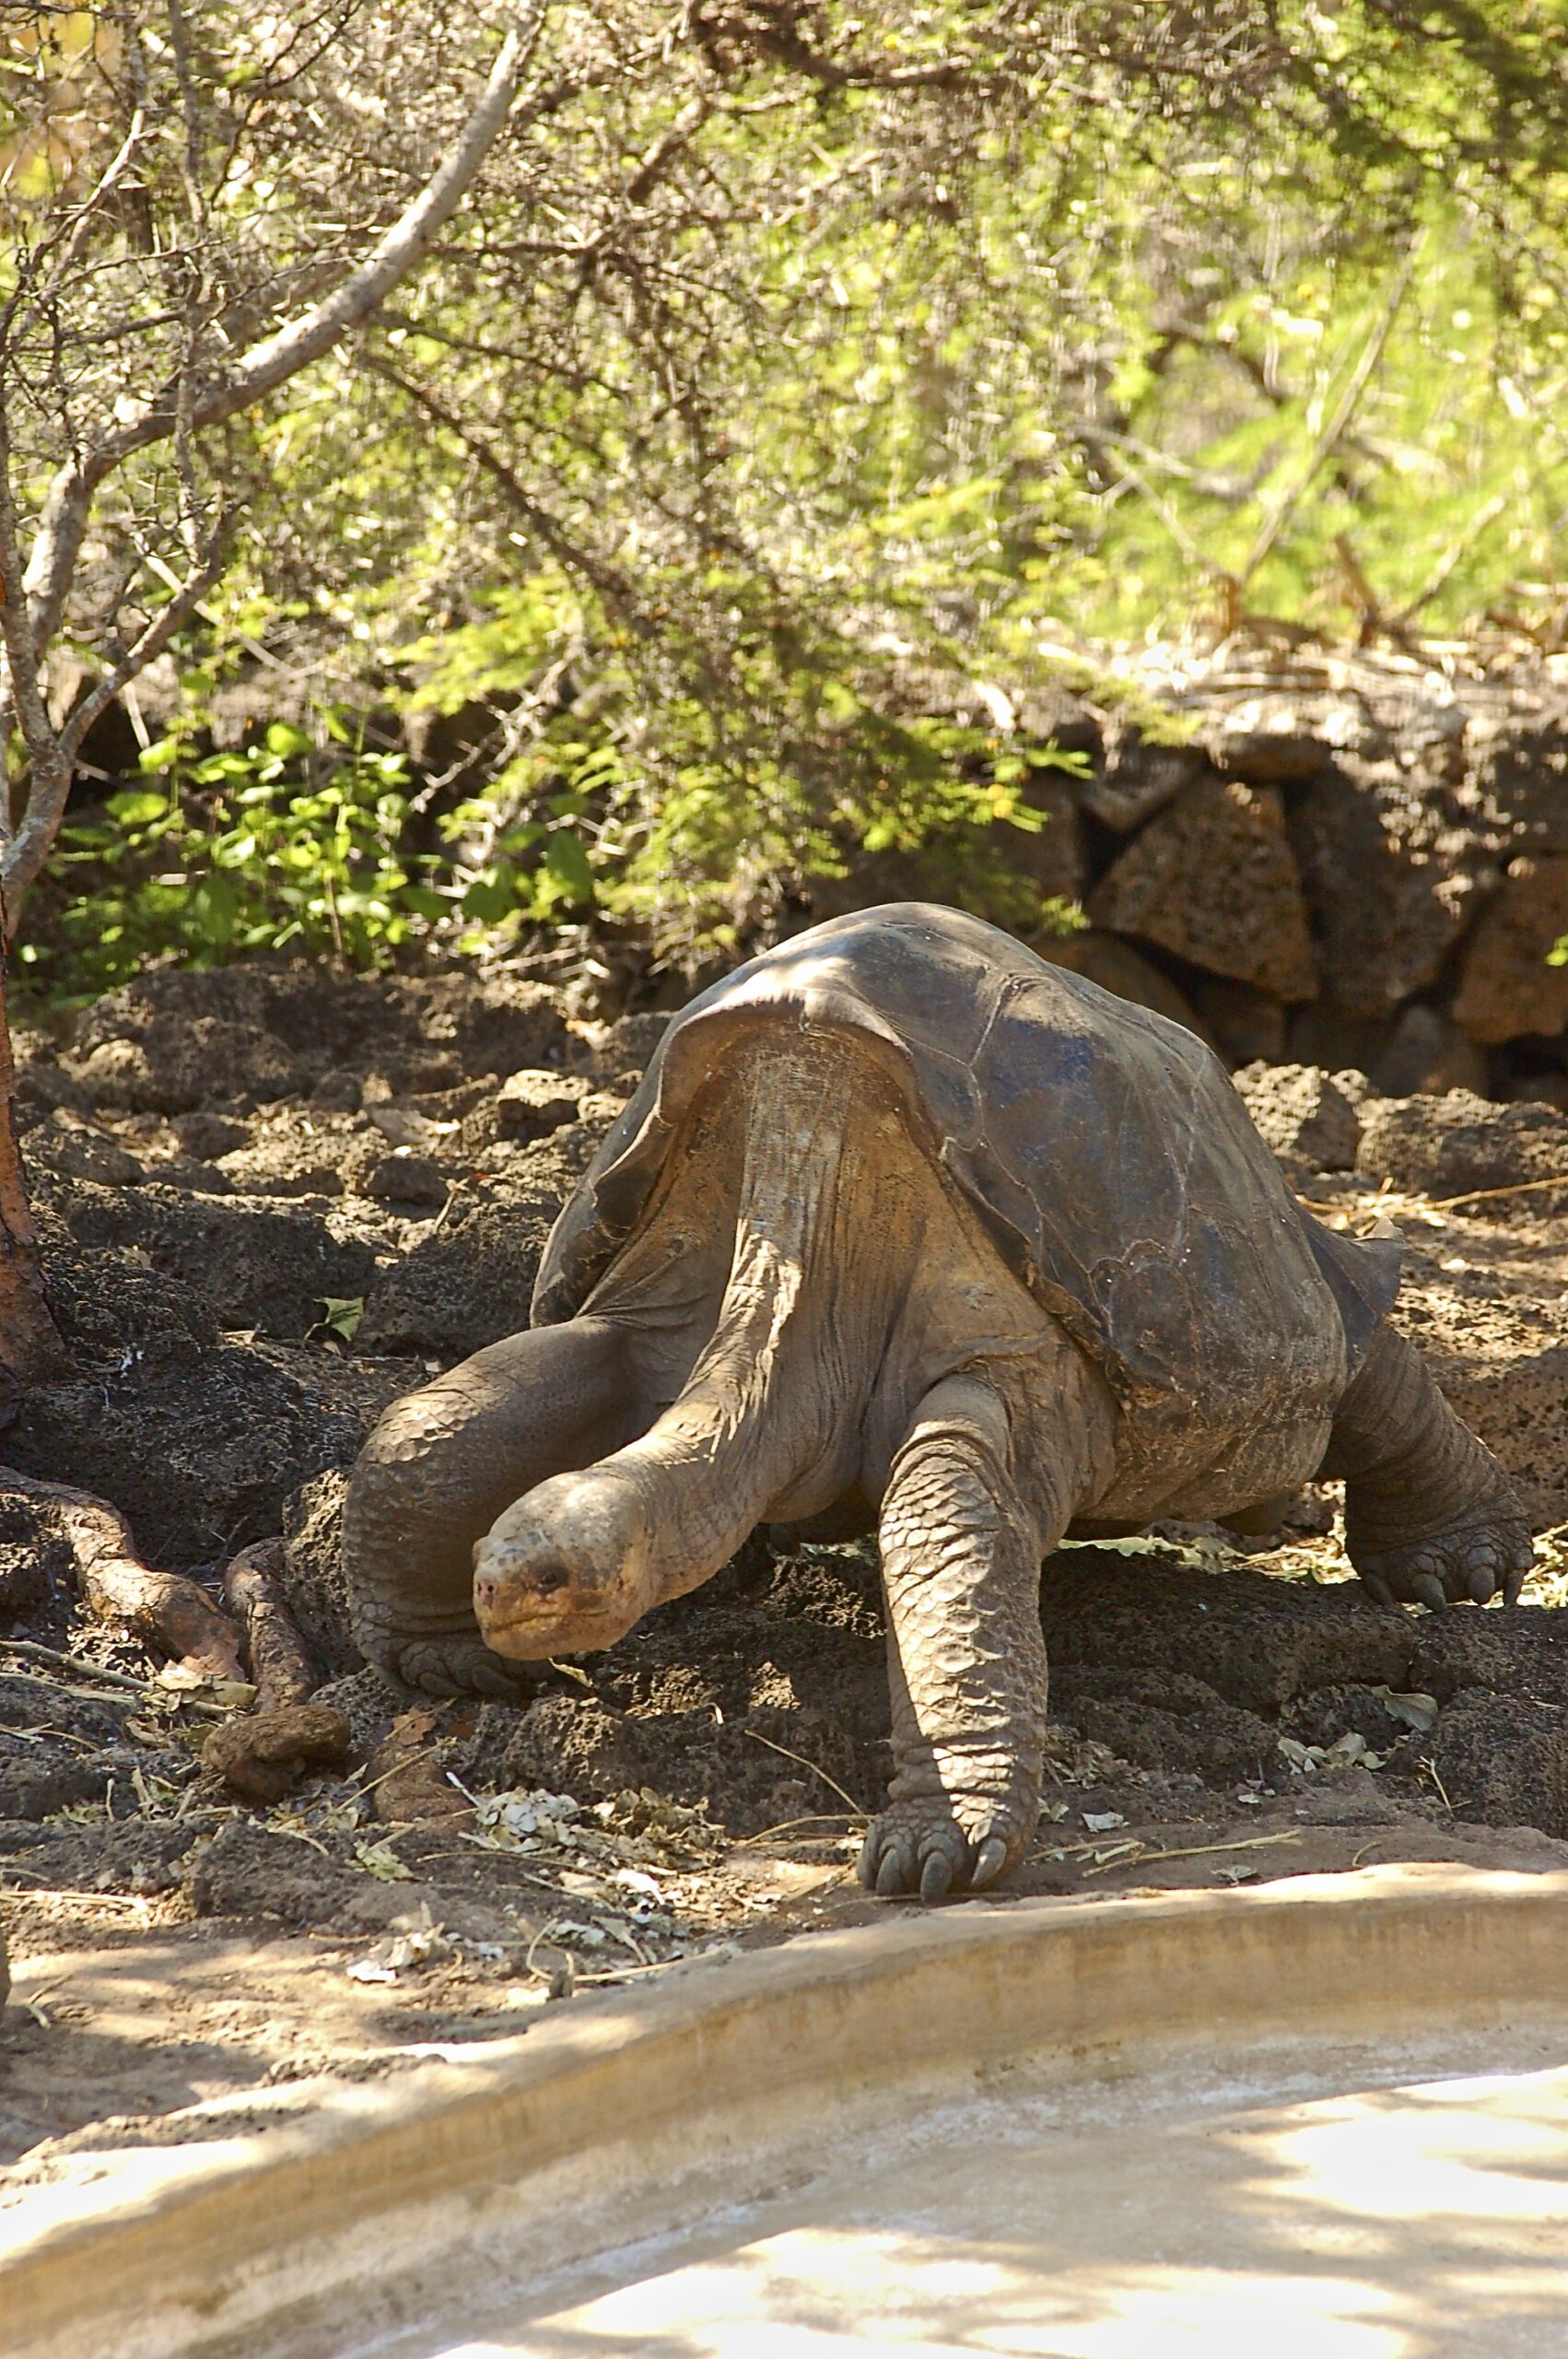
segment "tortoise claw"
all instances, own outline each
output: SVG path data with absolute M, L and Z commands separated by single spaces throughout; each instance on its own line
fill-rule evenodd
M 883 1897 L 895 1896 L 906 1889 L 907 1878 L 904 1862 L 897 1849 L 890 1848 L 883 1857 L 875 1874 L 874 1888 L 878 1895 Z
M 1472 1520 L 1395 1546 L 1372 1549 L 1357 1567 L 1363 1585 L 1378 1604 L 1420 1603 L 1433 1609 L 1468 1601 L 1482 1606 L 1499 1592 L 1507 1605 L 1516 1604 L 1535 1553 L 1527 1526 L 1518 1513 L 1497 1513 L 1479 1512 Z
M 994 1883 L 1016 1859 L 1023 1847 L 1014 1832 L 1014 1813 L 998 1811 L 992 1803 L 967 1806 L 924 1801 L 895 1803 L 869 1828 L 858 1861 L 859 1881 L 880 1897 L 914 1896 L 928 1904 Z M 964 1825 L 971 1811 L 977 1823 L 971 1833 Z
M 954 1881 L 954 1871 L 951 1860 L 946 1852 L 938 1850 L 930 1854 L 925 1860 L 920 1878 L 919 1895 L 923 1902 L 930 1903 L 942 1898 L 951 1888 Z
M 996 1880 L 1004 1871 L 1008 1863 L 1008 1848 L 1000 1837 L 990 1837 L 980 1846 L 971 1880 L 972 1889 L 980 1889 Z

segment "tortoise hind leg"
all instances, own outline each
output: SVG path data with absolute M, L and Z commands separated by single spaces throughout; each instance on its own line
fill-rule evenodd
M 1499 1590 L 1514 1604 L 1534 1557 L 1527 1522 L 1502 1466 L 1449 1407 L 1412 1344 L 1385 1323 L 1339 1407 L 1322 1474 L 1345 1480 L 1347 1550 L 1366 1588 L 1379 1602 L 1411 1602 L 1434 1606 L 1468 1599 L 1482 1604 Z
M 626 1330 L 605 1319 L 583 1318 L 555 1327 L 522 1332 L 488 1347 L 392 1405 L 371 1434 L 354 1469 L 345 1509 L 343 1561 L 356 1639 L 368 1660 L 404 1684 L 437 1695 L 476 1693 L 515 1698 L 530 1692 L 537 1672 L 497 1656 L 482 1641 L 473 1607 L 473 1548 L 502 1512 L 524 1493 L 551 1475 L 579 1468 L 627 1441 L 652 1421 Z

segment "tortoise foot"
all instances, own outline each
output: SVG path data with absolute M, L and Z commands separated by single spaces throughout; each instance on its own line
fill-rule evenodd
M 915 1895 L 929 1903 L 952 1894 L 982 1890 L 1017 1865 L 1026 1848 L 1028 1830 L 1015 1807 L 990 1798 L 949 1797 L 902 1801 L 893 1803 L 872 1822 L 862 1845 L 857 1867 L 860 1883 L 882 1897 Z
M 1352 1512 L 1350 1539 L 1352 1560 L 1367 1592 L 1380 1604 L 1420 1603 L 1434 1608 L 1468 1601 L 1482 1605 L 1500 1591 L 1508 1605 L 1516 1603 L 1525 1579 L 1535 1558 L 1529 1526 L 1510 1503 L 1507 1508 L 1491 1505 L 1436 1532 L 1410 1536 L 1393 1545 L 1357 1546 Z
M 477 1637 L 422 1637 L 385 1649 L 384 1666 L 407 1687 L 439 1698 L 469 1695 L 521 1704 L 530 1700 L 539 1685 L 541 1667 L 531 1663 L 511 1662 L 491 1651 Z

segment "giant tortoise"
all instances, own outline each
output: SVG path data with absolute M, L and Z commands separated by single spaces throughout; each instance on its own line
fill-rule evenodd
M 876 1511 L 887 1613 L 895 1777 L 862 1852 L 861 1874 L 880 1893 L 983 1887 L 1018 1862 L 1036 1824 L 1047 1681 L 1037 1598 L 1041 1560 L 1063 1536 L 1130 1530 L 1155 1519 L 1244 1519 L 1316 1475 L 1345 1478 L 1347 1548 L 1377 1604 L 1515 1598 L 1532 1554 L 1526 1520 L 1497 1461 L 1450 1411 L 1412 1345 L 1386 1320 L 1398 1284 L 1398 1243 L 1331 1233 L 1296 1202 L 1218 1060 L 1188 1031 L 1038 957 L 985 922 L 941 907 L 895 903 L 822 924 L 738 968 L 683 1011 L 554 1229 L 536 1281 L 532 1327 L 480 1353 L 390 1408 L 356 1467 L 345 1522 L 349 1594 L 366 1655 L 411 1685 L 505 1693 L 519 1663 L 612 1646 L 650 1608 L 710 1579 L 758 1524 L 807 1520 L 858 1495 Z

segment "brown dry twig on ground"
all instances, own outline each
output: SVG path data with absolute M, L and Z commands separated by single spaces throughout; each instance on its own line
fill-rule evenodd
M 252 1543 L 228 1564 L 223 1585 L 226 1604 L 243 1630 L 258 1710 L 303 1703 L 320 1684 L 320 1673 L 290 1608 L 284 1579 L 284 1545 L 278 1539 Z

